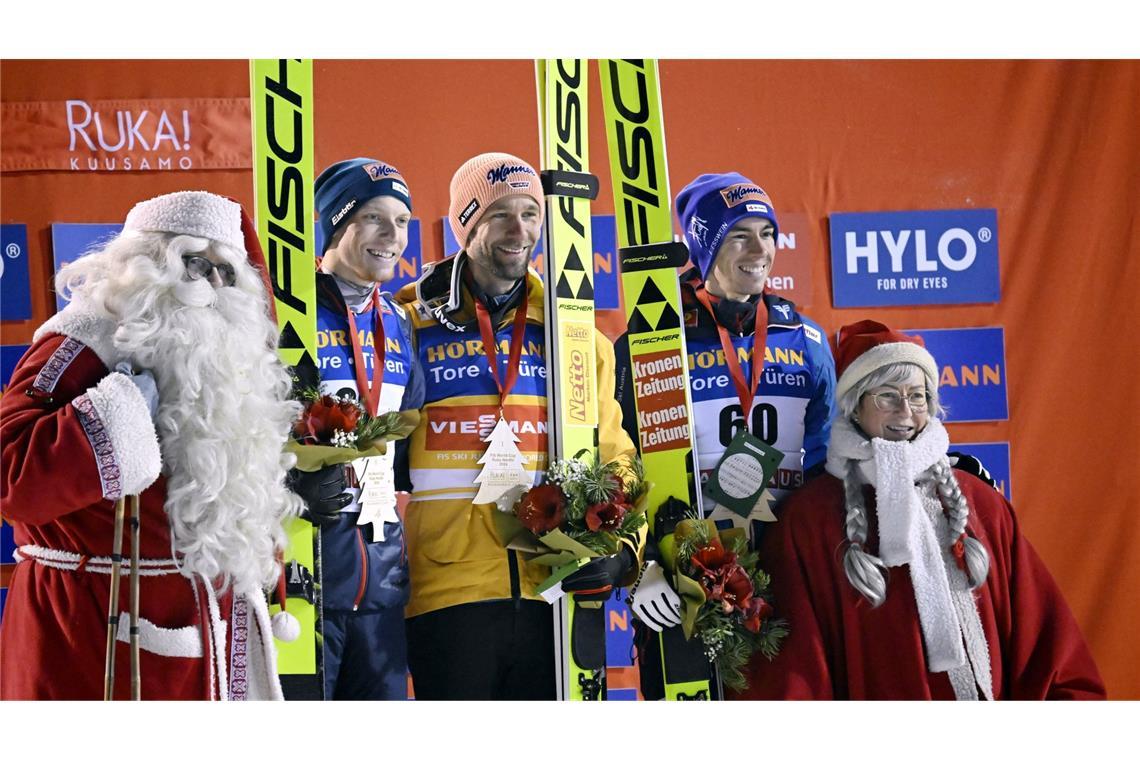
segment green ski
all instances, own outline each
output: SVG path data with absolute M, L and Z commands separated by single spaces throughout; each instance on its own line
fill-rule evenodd
M 639 431 L 639 446 L 647 479 L 654 484 L 654 498 L 648 514 L 651 537 L 660 547 L 672 537 L 654 534 L 656 509 L 670 497 L 700 514 L 699 489 L 692 487 L 696 457 L 691 398 L 687 375 L 687 356 L 677 269 L 689 259 L 684 245 L 674 240 L 657 62 L 653 60 L 600 60 L 599 65 L 613 191 L 623 295 L 628 324 L 628 339 Z M 659 633 L 666 700 L 720 698 L 717 680 L 698 640 L 686 641 L 679 625 Z
M 280 331 L 279 350 L 283 363 L 302 372 L 316 373 L 316 294 L 314 262 L 312 60 L 259 60 L 251 60 L 251 121 L 253 130 L 255 199 L 258 235 L 264 249 L 275 298 L 275 307 Z M 294 518 L 285 526 L 290 542 L 284 556 L 289 611 L 301 622 L 301 635 L 293 642 L 276 641 L 279 674 L 286 699 L 322 699 L 324 695 L 322 657 L 320 575 L 320 529 L 304 519 Z
M 587 62 L 579 58 L 536 61 L 542 175 L 546 200 L 544 247 L 546 355 L 548 384 L 548 436 L 550 460 L 568 458 L 585 448 L 597 457 L 598 429 L 593 274 L 590 203 L 597 193 L 598 179 L 588 174 Z M 553 604 L 557 690 L 559 700 L 605 700 L 605 623 L 603 602 L 581 602 L 572 593 Z

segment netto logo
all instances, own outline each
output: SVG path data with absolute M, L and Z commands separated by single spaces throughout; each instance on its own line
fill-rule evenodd
M 731 208 L 749 200 L 760 201 L 770 205 L 771 201 L 763 189 L 753 184 L 737 184 L 719 191 L 727 207 Z
M 568 413 L 571 420 L 581 423 L 587 422 L 586 405 L 589 398 L 587 371 L 587 357 L 585 352 L 579 349 L 575 349 L 570 352 L 569 374 L 569 396 Z
M 383 163 L 377 162 L 378 163 L 369 164 L 363 167 L 373 181 L 377 181 L 385 179 L 393 175 L 400 176 L 399 171 L 394 167 Z
M 458 219 L 461 226 L 466 226 L 471 217 L 480 207 L 478 199 L 473 199 L 460 214 Z
M 501 165 L 488 171 L 486 177 L 489 184 L 493 186 L 498 183 L 507 181 L 509 175 L 522 173 L 537 176 L 532 168 L 525 165 L 521 165 L 501 164 Z
M 354 208 L 357 203 L 357 199 L 353 199 L 345 205 L 342 209 L 332 216 L 331 221 L 332 225 L 336 226 L 345 215 Z

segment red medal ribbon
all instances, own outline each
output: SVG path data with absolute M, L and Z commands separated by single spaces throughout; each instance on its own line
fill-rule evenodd
M 346 312 L 353 352 L 355 377 L 358 390 L 358 398 L 370 416 L 377 416 L 385 366 L 385 353 L 386 349 L 384 329 L 382 322 L 378 289 L 373 289 L 370 307 L 373 313 L 374 358 L 373 381 L 370 385 L 363 359 L 363 353 L 356 323 L 355 315 L 346 305 Z
M 762 295 L 756 304 L 754 334 L 754 347 L 751 368 L 751 388 L 746 385 L 740 363 L 728 332 L 717 320 L 708 292 L 702 287 L 695 290 L 697 297 L 713 319 L 737 394 L 741 404 L 742 415 L 747 419 L 754 401 L 766 351 L 766 342 L 768 321 L 767 308 Z
M 523 301 L 516 309 L 511 338 L 506 379 L 500 382 L 497 359 L 498 355 L 495 338 L 495 332 L 491 324 L 489 312 L 481 300 L 475 298 L 476 314 L 485 354 L 488 358 L 492 376 L 500 393 L 500 414 L 518 376 L 529 295 L 529 289 L 524 284 Z

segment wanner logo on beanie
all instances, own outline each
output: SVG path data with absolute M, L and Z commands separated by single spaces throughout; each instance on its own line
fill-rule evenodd
M 760 201 L 770 206 L 771 202 L 764 190 L 755 184 L 736 184 L 721 190 L 720 193 L 727 207 L 732 208 L 746 201 Z M 768 208 L 762 211 L 767 212 Z
M 486 176 L 488 183 L 492 186 L 500 182 L 505 182 L 510 175 L 521 173 L 537 176 L 534 170 L 529 166 L 518 164 L 508 164 L 504 163 L 495 168 L 489 170 Z M 516 184 L 511 182 L 511 187 L 529 187 L 529 182 Z

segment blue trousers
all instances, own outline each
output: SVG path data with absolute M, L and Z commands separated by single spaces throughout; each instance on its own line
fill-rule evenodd
M 341 700 L 407 700 L 407 650 L 403 607 L 392 608 L 351 612 L 325 611 L 324 616 L 324 663 L 326 699 Z

